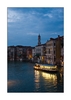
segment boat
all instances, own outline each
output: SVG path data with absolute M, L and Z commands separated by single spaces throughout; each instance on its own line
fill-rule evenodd
M 54 73 L 58 72 L 58 69 L 56 65 L 52 65 L 44 64 L 39 64 L 37 62 L 34 66 L 34 69 L 37 70 L 43 71 L 51 73 Z

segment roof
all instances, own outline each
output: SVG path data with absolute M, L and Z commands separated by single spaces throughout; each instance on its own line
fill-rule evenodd
M 63 39 L 64 37 L 65 36 L 61 36 L 59 34 L 57 38 L 49 38 L 51 39 L 46 42 L 48 42 L 52 40 L 54 40 Z
M 15 48 L 15 46 L 8 46 L 8 49 L 10 47 L 11 48 Z

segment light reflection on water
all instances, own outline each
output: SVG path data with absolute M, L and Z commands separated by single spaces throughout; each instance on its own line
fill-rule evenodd
M 18 63 L 12 63 L 12 62 L 8 64 L 8 80 L 7 85 L 8 83 L 7 87 L 8 85 L 8 92 L 63 92 L 63 83 L 62 74 L 58 75 L 59 74 L 52 74 L 36 70 L 33 69 L 34 64 L 28 63 L 22 63 L 24 62 Z
M 8 87 L 11 87 L 16 85 L 20 83 L 19 82 L 18 80 L 9 80 L 7 83 Z
M 41 83 L 40 78 L 42 75 L 44 82 L 46 79 L 46 85 L 48 82 L 49 87 L 53 86 L 51 85 L 55 86 L 57 85 L 57 75 L 55 74 L 53 74 L 42 72 L 36 70 L 34 71 L 35 73 L 35 81 L 34 79 L 35 83 L 35 87 L 38 92 L 40 87 L 40 81 Z M 52 83 L 53 84 L 51 84 L 51 83 Z
M 35 77 L 34 82 L 35 80 L 35 86 L 37 92 L 40 86 L 39 85 L 40 81 L 39 76 L 39 71 L 35 70 Z
M 55 74 L 51 74 L 43 72 L 42 71 L 42 76 L 46 79 L 52 81 L 50 80 L 55 81 L 57 80 L 57 76 Z
M 52 93 L 52 89 L 53 87 L 53 91 L 57 91 L 58 85 L 59 83 L 57 82 L 62 82 L 62 74 L 58 75 L 59 74 L 52 74 L 44 72 L 43 72 L 36 70 L 34 71 L 35 77 L 34 79 L 36 91 L 40 91 L 41 85 L 41 83 L 43 83 L 42 87 L 46 87 L 45 90 L 45 91 L 49 91 L 50 92 L 51 91 Z M 41 80 L 42 78 L 43 82 Z M 59 78 L 60 76 L 60 80 Z
M 42 72 L 42 76 L 46 81 L 46 87 L 47 85 L 49 89 L 50 88 L 57 88 L 57 75 L 55 74 L 53 74 Z M 48 82 L 48 85 L 47 84 Z M 56 91 L 56 90 L 55 89 L 55 91 Z

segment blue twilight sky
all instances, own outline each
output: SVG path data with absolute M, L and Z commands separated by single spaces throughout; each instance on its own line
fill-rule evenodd
M 44 43 L 52 37 L 55 38 L 59 35 L 62 36 L 64 35 L 64 8 L 59 7 L 61 8 L 55 7 L 57 8 L 51 7 L 53 8 L 49 7 L 51 8 L 47 7 L 49 8 L 44 7 L 32 8 L 26 8 L 18 7 L 20 8 L 14 7 L 16 8 L 12 7 L 8 7 L 7 10 L 7 31 L 8 35 L 7 33 L 8 37 L 8 46 L 15 45 L 31 46 L 36 46 L 38 42 L 37 39 L 37 38 L 40 33 L 41 37 L 41 43 Z

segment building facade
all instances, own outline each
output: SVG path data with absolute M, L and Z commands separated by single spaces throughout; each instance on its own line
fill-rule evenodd
M 64 63 L 64 37 L 62 36 L 57 35 L 59 36 L 56 38 L 56 63 L 60 65 L 63 61 Z
M 46 62 L 49 64 L 55 64 L 56 58 L 56 43 L 55 39 L 51 38 L 50 40 L 46 42 Z
M 8 60 L 13 61 L 15 60 L 15 55 L 16 51 L 15 50 L 15 46 L 9 46 L 7 52 L 8 50 L 8 57 L 7 55 L 8 59 Z
M 35 48 L 35 56 L 37 59 L 38 60 L 40 61 L 38 62 L 45 62 L 45 56 L 46 58 L 45 52 L 46 54 L 46 50 L 45 46 L 46 48 L 46 44 L 40 44 L 42 45 L 37 45 Z
M 21 61 L 28 60 L 32 59 L 32 47 L 30 46 L 23 46 L 19 45 L 17 46 L 9 46 L 8 49 L 8 60 L 11 61 Z
M 35 47 L 32 47 L 32 58 L 34 58 L 35 54 Z
M 46 42 L 46 62 L 49 64 L 59 64 L 59 66 L 61 62 L 62 63 L 64 56 L 64 47 L 63 49 L 64 45 L 64 42 L 63 44 L 64 39 L 63 36 L 59 36 L 59 34 L 57 38 L 50 38 L 50 40 Z
M 64 37 L 63 36 L 59 36 L 59 34 L 57 38 L 49 38 L 51 39 L 44 44 L 41 44 L 41 37 L 42 36 L 38 35 L 38 43 L 35 47 L 27 46 L 20 46 L 22 45 L 14 46 L 9 46 L 8 49 L 8 60 L 12 61 L 16 61 L 14 60 L 19 61 L 25 61 L 25 60 L 29 61 L 30 60 L 34 62 L 46 63 L 51 64 L 58 64 L 58 65 L 62 64 L 63 67 L 64 61 Z
M 30 60 L 32 59 L 32 47 L 27 47 L 27 59 Z

